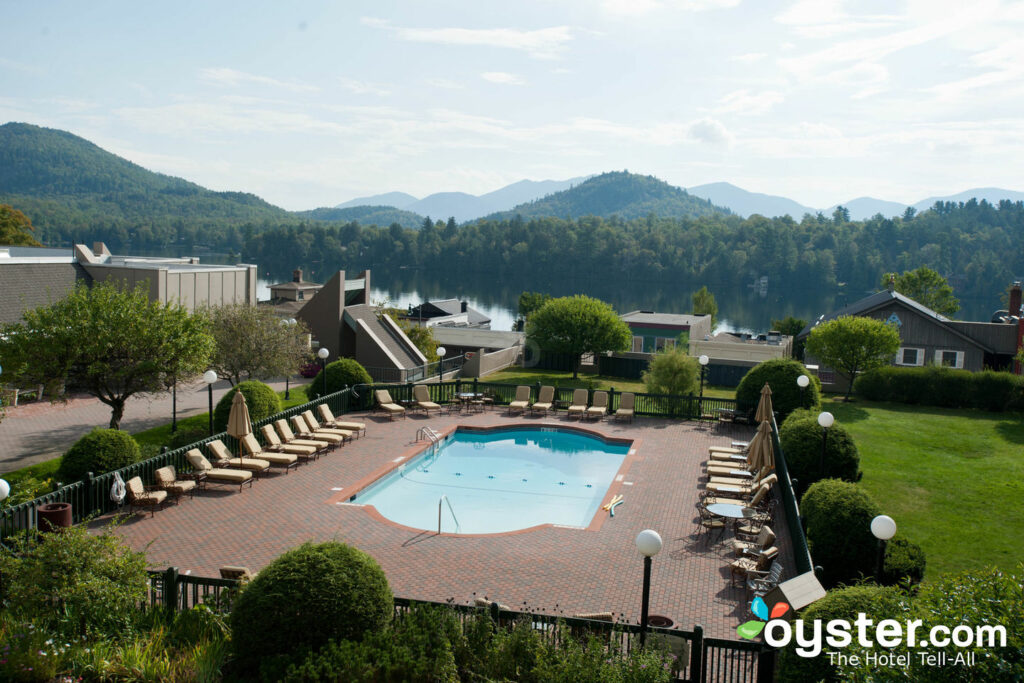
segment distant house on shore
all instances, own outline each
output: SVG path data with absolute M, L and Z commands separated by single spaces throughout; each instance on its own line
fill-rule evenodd
M 92 248 L 79 244 L 72 248 L 0 247 L 0 322 L 19 322 L 25 311 L 52 303 L 66 296 L 77 283 L 81 282 L 91 285 L 98 282 L 115 281 L 134 287 L 143 283 L 152 301 L 175 302 L 191 310 L 205 306 L 244 303 L 256 305 L 257 270 L 255 265 L 242 264 L 231 266 L 199 264 L 199 258 L 189 257 L 175 258 L 112 255 L 104 243 L 95 243 Z
M 619 316 L 628 325 L 633 335 L 630 351 L 634 353 L 654 353 L 665 348 L 673 348 L 678 342 L 685 345 L 693 338 L 703 338 L 711 334 L 711 315 L 693 315 L 658 313 L 650 310 L 637 310 Z
M 444 326 L 449 327 L 465 327 L 489 329 L 491 320 L 488 316 L 469 306 L 467 302 L 456 299 L 446 299 L 426 302 L 416 306 L 410 306 L 407 313 L 403 318 L 411 322 L 428 327 Z
M 1009 311 L 996 311 L 992 322 L 959 321 L 950 319 L 889 288 L 866 297 L 843 308 L 821 316 L 802 330 L 795 339 L 804 341 L 818 324 L 845 316 L 870 317 L 894 325 L 900 333 L 901 345 L 892 361 L 892 365 L 911 367 L 931 364 L 975 371 L 986 369 L 1012 370 L 1014 356 L 1019 348 L 1024 321 L 1021 317 L 1021 287 L 1019 281 L 1010 288 Z M 804 359 L 809 368 L 816 367 L 824 389 L 831 391 L 846 391 L 848 380 L 830 368 L 824 367 L 809 353 Z

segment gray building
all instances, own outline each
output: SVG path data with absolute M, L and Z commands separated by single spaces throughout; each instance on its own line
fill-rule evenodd
M 191 310 L 208 305 L 212 306 L 237 303 L 256 304 L 256 266 L 243 264 L 230 266 L 200 264 L 198 258 L 173 258 L 112 255 L 103 243 L 95 243 L 92 249 L 81 244 L 69 249 L 22 247 L 0 247 L 0 322 L 18 322 L 25 311 L 52 303 L 65 297 L 77 283 L 118 282 L 131 287 L 143 285 L 153 301 L 176 302 Z
M 875 293 L 839 310 L 821 316 L 798 334 L 796 340 L 805 340 L 817 325 L 844 316 L 870 317 L 891 324 L 898 330 L 902 344 L 891 363 L 896 366 L 913 367 L 931 364 L 975 371 L 986 369 L 1013 370 L 1013 358 L 1019 347 L 1018 339 L 1024 323 L 1021 318 L 1021 290 L 1018 282 L 1010 290 L 1010 310 L 994 317 L 994 322 L 957 321 L 948 318 L 891 289 Z M 807 353 L 804 361 L 810 367 L 816 367 L 824 389 L 834 391 L 846 391 L 847 379 L 827 367 L 821 367 L 816 358 Z

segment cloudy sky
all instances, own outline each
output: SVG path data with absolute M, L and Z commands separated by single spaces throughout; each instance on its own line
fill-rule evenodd
M 421 197 L 439 191 L 487 192 L 521 179 L 562 179 L 614 169 L 650 174 L 684 187 L 720 181 L 822 207 L 866 195 L 905 203 L 985 185 L 1024 191 L 1024 2 L 956 1 L 575 0 L 270 2 L 35 2 L 0 0 L 5 30 L 0 49 L 0 122 L 21 121 L 68 130 L 150 169 L 186 178 L 212 189 L 249 191 L 290 210 L 337 204 L 357 196 L 399 190 Z

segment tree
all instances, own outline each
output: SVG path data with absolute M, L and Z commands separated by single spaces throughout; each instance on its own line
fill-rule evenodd
M 6 204 L 0 204 L 0 245 L 21 246 L 42 246 L 32 235 L 34 229 L 29 218 L 21 212 Z
M 795 338 L 807 325 L 807 321 L 790 315 L 783 319 L 771 321 L 772 329 L 776 330 L 785 335 Z M 794 358 L 803 359 L 803 354 L 805 341 L 802 339 L 793 343 L 792 354 Z
M 209 319 L 211 332 L 216 344 L 210 367 L 233 386 L 243 379 L 267 379 L 275 377 L 289 376 L 297 371 L 309 356 L 308 330 L 303 323 L 289 324 L 274 314 L 270 307 L 234 304 L 206 309 L 204 313 Z
M 642 379 L 648 392 L 654 394 L 665 394 L 686 396 L 695 394 L 699 383 L 700 371 L 698 361 L 687 354 L 683 347 L 678 346 L 664 349 L 655 354 L 650 363 L 648 370 L 643 373 Z
M 546 303 L 552 299 L 551 295 L 545 293 L 541 293 L 524 291 L 518 296 L 518 313 L 521 318 L 526 319 L 534 312 L 539 309 Z
M 939 273 L 925 266 L 921 266 L 915 270 L 903 272 L 900 276 L 895 273 L 886 273 L 883 277 L 881 287 L 888 287 L 890 279 L 895 279 L 895 290 L 921 304 L 945 316 L 951 316 L 959 310 L 959 302 L 953 295 L 953 289 Z
M 25 312 L 23 323 L 9 323 L 0 328 L 0 355 L 4 360 L 5 377 L 10 370 L 13 381 L 27 385 L 44 384 L 52 397 L 59 396 L 62 385 L 89 393 L 111 408 L 110 428 L 117 429 L 127 401 L 132 395 L 156 393 L 165 390 L 169 377 L 184 379 L 198 374 L 205 368 L 214 348 L 214 341 L 207 329 L 207 321 L 176 304 L 149 301 L 144 284 L 134 290 L 121 290 L 116 283 L 100 283 L 91 288 L 80 283 L 64 300 Z
M 711 315 L 711 329 L 714 330 L 717 324 L 717 320 L 718 306 L 712 293 L 708 290 L 706 286 L 702 286 L 701 289 L 693 293 L 691 297 L 693 311 L 694 315 Z
M 608 304 L 600 300 L 581 295 L 551 299 L 534 313 L 526 325 L 526 337 L 544 350 L 559 353 L 567 353 L 573 356 L 573 379 L 577 378 L 582 354 L 588 352 L 596 354 L 608 351 L 623 351 L 629 348 L 632 336 L 629 328 Z
M 824 364 L 845 375 L 850 382 L 844 399 L 848 400 L 857 374 L 889 364 L 900 347 L 900 337 L 895 327 L 879 320 L 862 317 L 844 316 L 818 325 L 812 329 L 807 341 L 807 352 L 816 357 Z

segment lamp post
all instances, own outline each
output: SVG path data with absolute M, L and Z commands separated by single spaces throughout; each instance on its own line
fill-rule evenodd
M 881 579 L 884 567 L 884 558 L 886 542 L 894 536 L 897 530 L 897 526 L 894 520 L 890 517 L 886 515 L 879 515 L 872 519 L 870 526 L 871 532 L 878 540 L 878 547 L 875 572 L 875 577 L 876 583 L 881 583 Z
M 203 381 L 207 383 L 208 387 L 209 405 L 209 433 L 212 437 L 214 433 L 213 395 L 212 390 L 213 385 L 217 380 L 218 376 L 216 372 L 212 370 L 207 370 L 203 376 Z
M 819 414 L 817 421 L 819 425 L 823 428 L 823 438 L 819 469 L 820 477 L 824 477 L 825 460 L 828 430 L 834 423 L 834 416 L 829 412 L 826 411 Z
M 648 621 L 650 582 L 652 563 L 652 558 L 659 553 L 662 547 L 662 539 L 656 531 L 649 529 L 645 529 L 639 533 L 635 540 L 636 547 L 644 557 L 644 570 L 641 615 L 640 648 L 645 647 Z
M 286 389 L 285 398 L 287 401 L 290 397 L 290 373 L 286 373 Z M 293 318 L 282 320 L 282 322 L 285 326 L 289 328 L 297 324 L 297 320 Z
M 809 385 L 810 379 L 806 374 L 800 374 L 796 380 L 797 384 L 801 391 L 801 406 L 803 406 L 805 402 L 806 389 Z
M 705 372 L 706 368 L 709 363 L 709 357 L 706 355 L 702 355 L 697 359 L 701 367 L 700 386 L 700 398 L 703 399 L 703 388 L 704 384 Z
M 171 433 L 176 433 L 176 379 L 175 377 L 172 387 L 172 418 Z
M 439 382 L 443 381 L 443 364 L 444 358 L 447 352 L 446 347 L 440 346 L 435 350 L 439 358 Z
M 322 387 L 322 393 L 325 397 L 327 393 L 326 359 L 329 357 L 329 350 L 322 346 L 317 353 L 321 363 Z

